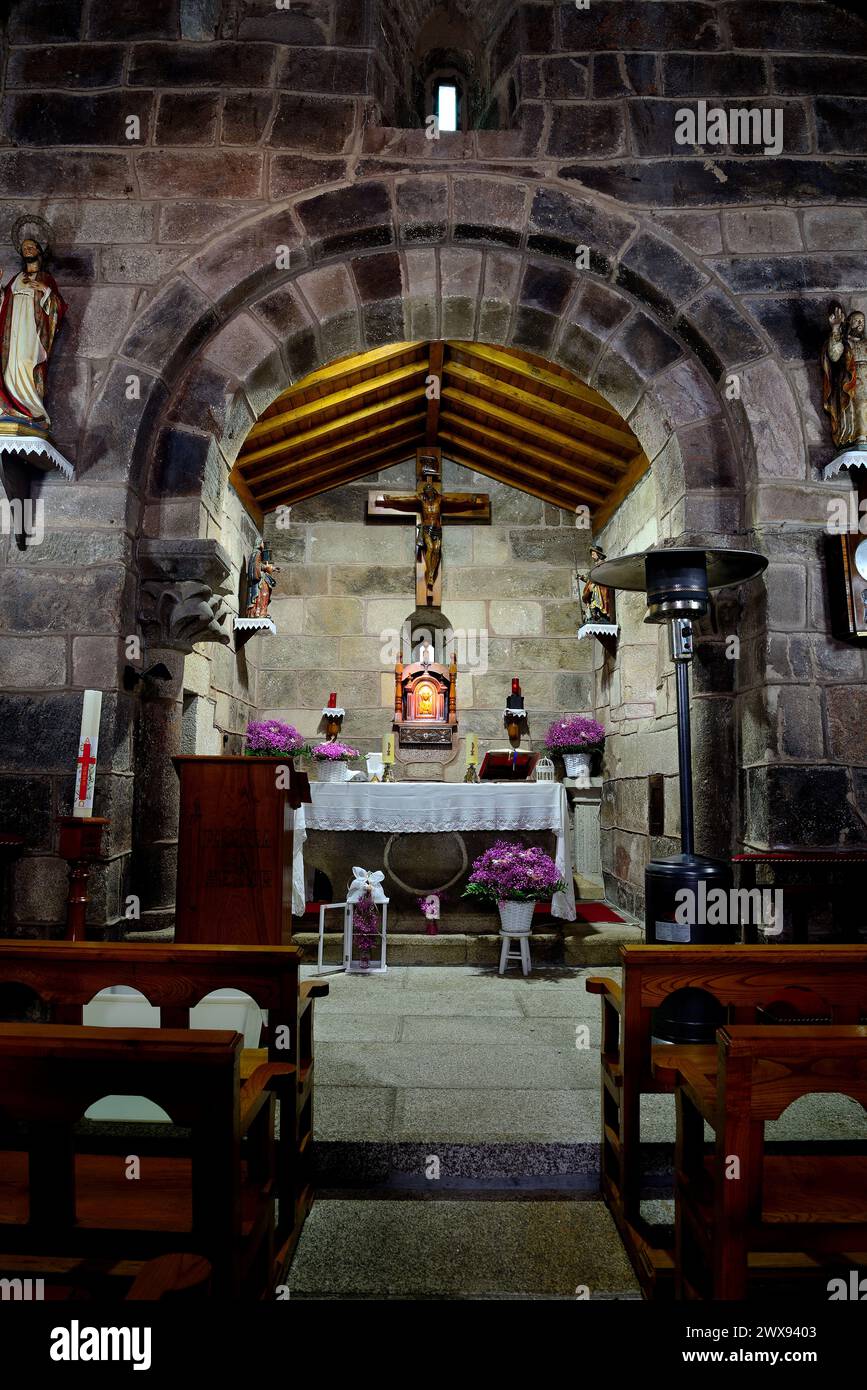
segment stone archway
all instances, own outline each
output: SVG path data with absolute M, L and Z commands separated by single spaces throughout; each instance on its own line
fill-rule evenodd
M 761 476 L 785 471 L 779 455 L 799 442 L 778 437 L 770 430 L 769 398 L 775 421 L 790 390 L 758 329 L 682 243 L 650 222 L 602 198 L 585 200 L 558 187 L 510 177 L 446 172 L 381 178 L 324 189 L 243 223 L 183 265 L 137 319 L 89 415 L 81 472 L 94 478 L 126 476 L 142 497 L 139 554 L 151 584 L 191 583 L 204 562 L 222 564 L 215 544 L 227 474 L 253 421 L 288 384 L 342 356 L 409 339 L 450 337 L 527 349 L 570 369 L 609 400 L 633 429 L 649 459 L 661 540 L 682 538 L 745 544 L 754 523 Z M 199 628 L 153 636 L 155 645 L 181 652 L 212 635 L 206 595 L 199 595 Z M 159 844 L 170 878 L 172 798 L 169 793 Z M 138 384 L 132 400 L 124 387 L 132 376 Z

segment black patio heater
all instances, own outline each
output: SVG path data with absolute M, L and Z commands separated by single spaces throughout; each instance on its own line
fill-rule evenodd
M 711 944 L 734 942 L 737 924 L 707 925 L 696 911 L 691 922 L 677 921 L 678 891 L 691 890 L 691 903 L 699 905 L 712 890 L 733 888 L 731 864 L 695 853 L 688 668 L 693 656 L 693 621 L 708 612 L 710 591 L 746 582 L 762 573 L 769 561 L 752 551 L 669 547 L 630 555 L 600 563 L 591 572 L 592 581 L 604 586 L 647 593 L 646 624 L 668 624 L 670 653 L 676 672 L 681 854 L 650 862 L 645 869 L 646 911 L 646 939 L 648 943 Z M 682 990 L 671 996 L 654 1015 L 654 1034 L 660 1041 L 684 1043 L 713 1042 L 716 1028 L 725 1020 L 710 996 L 699 990 Z

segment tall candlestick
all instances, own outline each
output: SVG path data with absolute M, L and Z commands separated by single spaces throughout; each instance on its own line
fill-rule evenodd
M 102 691 L 85 690 L 83 701 L 82 717 L 73 800 L 73 817 L 87 818 L 92 816 L 102 700 Z

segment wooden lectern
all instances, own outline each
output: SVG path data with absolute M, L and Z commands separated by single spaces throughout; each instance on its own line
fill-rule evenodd
M 311 800 L 307 775 L 296 771 L 291 759 L 232 756 L 179 756 L 172 759 L 181 781 L 175 941 L 184 944 L 281 945 L 291 941 L 293 842 L 292 818 L 286 813 Z M 277 785 L 280 768 L 288 787 Z

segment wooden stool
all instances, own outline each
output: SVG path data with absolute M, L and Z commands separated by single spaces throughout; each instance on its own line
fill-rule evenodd
M 524 976 L 529 975 L 531 968 L 531 960 L 529 946 L 529 933 L 511 933 L 501 930 L 499 935 L 502 941 L 499 969 L 499 974 L 504 975 L 509 960 L 520 960 Z M 510 944 L 513 940 L 517 940 L 519 944 L 519 950 L 509 950 Z

